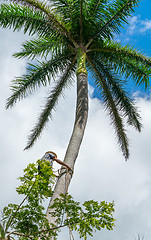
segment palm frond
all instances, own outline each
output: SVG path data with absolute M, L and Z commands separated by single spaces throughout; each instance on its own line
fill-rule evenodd
M 42 11 L 44 14 L 45 12 L 47 16 L 49 11 L 50 6 L 47 1 L 43 1 L 31 0 L 10 0 L 10 2 L 17 3 L 19 3 L 24 6 L 28 6 L 34 9 Z
M 79 2 L 78 0 L 73 1 L 59 0 L 53 0 L 53 6 L 54 10 L 57 14 L 62 16 L 64 22 L 67 23 L 68 23 L 69 27 L 71 28 L 71 20 L 73 23 L 73 19 L 77 21 L 77 17 Z M 69 29 L 71 30 L 73 29 Z
M 83 0 L 81 0 L 80 3 L 80 40 L 82 44 L 83 41 Z
M 85 3 L 85 7 L 86 15 L 91 17 L 89 18 L 92 19 L 94 18 L 94 20 L 97 16 L 98 12 L 100 12 L 100 9 L 104 8 L 105 5 L 107 5 L 107 0 L 100 0 L 102 1 L 98 0 L 92 0 L 88 1 L 83 2 Z
M 56 34 L 52 34 L 48 37 L 50 38 L 41 38 L 35 39 L 28 41 L 26 41 L 23 45 L 22 43 L 22 48 L 20 52 L 13 54 L 14 57 L 21 58 L 28 57 L 28 58 L 33 60 L 34 58 L 38 56 L 47 58 L 48 54 L 51 52 L 52 55 L 57 54 L 60 50 L 62 47 L 63 40 L 61 36 Z M 65 40 L 64 38 L 64 42 L 63 47 L 65 44 Z
M 107 1 L 105 0 L 89 0 L 91 1 L 86 1 L 85 0 L 83 9 L 84 27 L 84 36 L 86 40 L 88 35 L 90 40 L 91 36 L 93 38 L 96 33 L 96 27 L 98 30 L 98 21 L 100 26 L 102 26 L 105 22 L 105 17 L 107 13 L 106 11 Z
M 70 34 L 72 37 L 77 43 L 77 45 L 73 45 L 76 47 L 81 43 L 83 28 L 83 23 L 85 15 L 84 13 L 85 9 L 85 4 L 88 2 L 84 0 L 64 1 L 66 0 L 53 0 L 53 6 L 55 7 L 54 9 L 56 12 L 62 16 L 64 22 L 68 23 L 68 27 L 70 32 Z M 79 40 L 79 36 L 81 36 L 80 38 Z
M 147 67 L 151 67 L 151 58 L 147 56 L 144 55 L 144 53 L 140 53 L 142 52 L 136 49 L 130 45 L 123 46 L 118 42 L 114 41 L 104 41 L 102 46 L 101 44 L 100 46 L 100 42 L 98 46 L 99 47 L 89 49 L 88 52 L 100 52 L 101 54 L 106 53 L 106 54 L 111 53 L 113 57 L 114 53 L 116 56 L 116 58 L 121 58 L 125 57 L 129 59 L 132 59 L 138 62 L 147 66 Z
M 70 8 L 69 8 L 71 12 L 70 14 L 69 12 L 67 18 L 71 20 L 67 20 L 70 21 L 70 30 L 71 34 L 76 42 L 79 44 L 80 44 L 81 40 L 79 36 L 80 36 L 81 32 L 82 28 L 81 30 L 82 24 L 81 26 L 81 21 L 83 18 L 82 12 L 81 12 L 83 7 L 82 7 L 83 5 L 81 1 L 84 1 L 82 0 L 74 0 L 76 1 L 72 1 L 71 5 L 70 3 Z M 75 46 L 76 48 L 76 45 Z
M 70 59 L 71 55 L 72 54 L 67 53 L 65 54 L 60 54 L 56 56 L 51 60 L 47 62 L 39 62 L 39 65 L 37 65 L 29 64 L 29 67 L 27 68 L 28 72 L 28 74 L 24 75 L 21 77 L 16 78 L 13 82 L 11 89 L 14 93 L 7 99 L 6 108 L 12 107 L 17 101 L 22 99 L 42 85 L 44 86 L 48 83 L 50 83 L 51 78 L 55 77 L 58 72 L 59 75 L 59 71 L 62 72 L 64 68 L 68 63 L 68 59 Z
M 97 60 L 94 59 L 94 61 L 97 67 L 106 81 L 114 98 L 118 109 L 122 112 L 123 116 L 128 118 L 128 120 L 127 122 L 134 127 L 140 132 L 141 130 L 142 125 L 140 122 L 140 117 L 135 106 L 134 100 L 133 100 L 129 97 L 127 92 L 124 89 L 124 85 L 125 81 L 120 80 L 120 79 L 117 74 L 114 74 L 113 69 L 110 68 L 110 67 L 103 64 Z
M 116 0 L 112 2 L 114 3 L 107 4 L 106 7 L 107 8 L 103 8 L 104 16 L 104 20 L 102 17 L 102 12 L 100 18 L 101 22 L 98 22 L 98 27 L 99 29 L 92 38 L 91 41 L 95 40 L 100 34 L 103 38 L 109 39 L 113 37 L 113 33 L 117 33 L 116 34 L 120 32 L 119 29 L 123 24 L 128 23 L 127 20 L 128 17 L 134 12 L 134 8 L 137 7 L 140 0 Z M 103 25 L 102 23 L 102 18 L 104 23 Z
M 59 19 L 59 18 L 53 11 L 53 10 L 52 6 L 47 3 L 49 2 L 44 1 L 40 2 L 42 1 L 32 0 L 11 0 L 14 2 L 21 3 L 23 5 L 28 6 L 36 10 L 38 10 L 46 15 L 48 18 L 47 20 L 52 22 L 55 27 L 56 25 L 56 31 L 58 28 L 58 32 L 60 30 L 70 38 L 70 35 L 65 25 L 64 26 L 64 22 Z
M 111 64 L 115 69 L 115 71 L 120 72 L 122 74 L 124 74 L 125 78 L 132 78 L 134 81 L 136 85 L 144 85 L 145 89 L 148 87 L 149 87 L 150 83 L 149 81 L 151 74 L 151 68 L 149 68 L 146 66 L 139 64 L 140 63 L 131 59 L 123 58 L 119 59 L 121 60 L 115 58 L 113 62 L 109 64 Z
M 76 58 L 74 58 L 72 62 L 68 65 L 66 69 L 60 78 L 58 82 L 54 88 L 51 92 L 50 96 L 48 98 L 45 106 L 43 110 L 38 119 L 38 121 L 36 125 L 32 131 L 31 130 L 32 134 L 29 137 L 27 145 L 25 149 L 27 149 L 31 147 L 40 135 L 42 131 L 49 119 L 50 118 L 52 117 L 52 110 L 55 108 L 60 96 L 63 92 L 62 92 L 65 87 L 69 84 L 69 80 L 71 81 L 73 73 L 74 73 L 73 68 L 75 71 L 74 67 L 74 63 L 75 65 Z
M 121 69 L 121 73 L 125 73 L 126 78 L 132 77 L 136 85 L 144 85 L 145 89 L 147 89 L 150 85 L 150 83 L 151 69 L 147 69 L 145 66 L 141 66 L 136 62 L 132 61 L 134 62 L 128 61 L 124 61 L 124 62 L 126 66 L 125 68 L 125 66 L 120 68 Z
M 124 125 L 122 119 L 118 110 L 117 104 L 115 103 L 114 98 L 113 98 L 107 83 L 103 76 L 92 61 L 88 58 L 87 57 L 89 64 L 89 68 L 93 73 L 94 77 L 96 78 L 96 82 L 99 89 L 100 89 L 103 101 L 105 105 L 112 120 L 112 124 L 113 124 L 118 138 L 118 142 L 122 150 L 124 156 L 126 160 L 129 158 L 128 140 L 126 134 L 124 127 Z
M 46 20 L 44 16 L 41 12 L 34 11 L 26 6 L 21 6 L 14 4 L 8 4 L 10 5 L 5 4 L 1 4 L 0 7 L 0 26 L 4 28 L 12 28 L 15 32 L 21 30 L 22 28 L 25 34 L 28 30 L 29 35 L 37 34 L 41 36 L 49 36 L 50 33 L 54 30 L 51 23 Z
M 147 57 L 146 57 L 140 53 L 136 51 L 131 49 L 129 51 L 129 47 L 122 48 L 120 52 L 120 47 L 116 50 L 114 47 L 113 51 L 109 46 L 109 50 L 106 46 L 105 48 L 101 48 L 98 52 L 94 50 L 93 56 L 97 57 L 96 58 L 96 59 L 100 59 L 100 63 L 102 61 L 107 64 L 114 68 L 115 73 L 120 73 L 121 75 L 123 74 L 126 79 L 130 79 L 131 78 L 133 79 L 136 85 L 144 85 L 146 89 L 149 85 L 149 79 L 151 75 L 151 59 Z

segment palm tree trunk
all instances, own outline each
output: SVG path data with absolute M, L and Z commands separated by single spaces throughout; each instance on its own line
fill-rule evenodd
M 80 49 L 78 53 L 77 62 L 77 98 L 76 111 L 76 115 L 75 122 L 73 130 L 67 149 L 65 156 L 64 161 L 67 165 L 73 169 L 74 169 L 75 162 L 77 158 L 82 140 L 83 138 L 88 116 L 88 84 L 86 66 L 86 56 L 84 52 Z M 65 195 L 68 189 L 68 186 L 71 180 L 72 174 L 69 174 L 68 184 L 67 181 L 67 173 L 66 169 L 62 166 L 60 177 L 59 177 L 55 187 L 54 192 L 49 204 L 47 211 L 47 218 L 49 221 L 49 223 L 54 223 L 55 221 L 56 220 L 51 217 L 51 214 L 49 208 L 52 204 L 54 200 L 55 199 L 59 197 L 61 193 Z

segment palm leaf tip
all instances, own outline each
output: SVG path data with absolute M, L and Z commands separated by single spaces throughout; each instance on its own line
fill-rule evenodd
M 117 113 L 112 115 L 111 118 L 113 119 L 112 123 L 114 126 L 116 136 L 119 147 L 120 148 L 125 159 L 126 162 L 128 160 L 130 155 L 129 150 L 129 143 L 125 128 L 124 129 L 124 125 L 121 117 L 118 113 L 117 111 Z
M 35 142 L 37 137 L 39 137 L 39 135 L 37 136 L 36 137 L 34 132 L 34 134 L 32 133 L 29 137 L 26 147 L 25 146 L 24 151 L 29 149 L 33 146 Z
M 129 144 L 125 128 L 124 129 L 124 125 L 121 117 L 118 112 L 114 111 L 116 112 L 112 114 L 111 117 L 113 119 L 112 124 L 114 125 L 116 136 L 117 134 L 117 140 L 120 147 L 122 151 L 123 155 L 124 156 L 126 161 L 127 161 L 130 155 L 129 152 Z
M 7 109 L 12 108 L 17 101 L 17 97 L 15 93 L 13 94 L 8 98 L 7 97 L 5 108 Z
M 121 144 L 121 148 L 124 156 L 125 157 L 125 161 L 127 161 L 128 160 L 130 155 L 129 152 L 129 146 L 127 137 L 126 136 L 126 141 L 125 142 Z
M 136 116 L 132 116 L 134 117 L 131 119 L 129 118 L 127 121 L 127 123 L 133 127 L 139 132 L 141 132 L 143 126 L 141 122 L 141 118 L 140 117 L 136 118 Z
M 29 135 L 27 145 L 24 149 L 25 150 L 26 150 L 32 147 L 36 141 L 40 136 L 42 131 L 46 125 L 47 121 L 48 123 L 49 118 L 51 115 L 50 109 L 47 105 L 46 107 L 42 112 L 42 113 L 39 117 L 37 124 L 35 126 L 31 131 L 31 135 Z

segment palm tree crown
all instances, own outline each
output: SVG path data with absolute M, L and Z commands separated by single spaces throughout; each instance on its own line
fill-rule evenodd
M 149 79 L 151 72 L 151 58 L 145 56 L 130 46 L 123 46 L 114 40 L 114 36 L 120 32 L 120 27 L 127 23 L 127 19 L 134 12 L 134 8 L 138 6 L 139 0 L 51 0 L 47 1 L 29 0 L 13 0 L 8 4 L 1 4 L 0 9 L 0 25 L 5 28 L 11 28 L 15 31 L 22 29 L 30 35 L 36 37 L 24 43 L 20 52 L 14 54 L 15 57 L 22 58 L 26 57 L 31 60 L 41 57 L 42 61 L 35 64 L 28 63 L 27 74 L 17 78 L 13 82 L 11 88 L 13 92 L 7 101 L 7 108 L 12 107 L 17 101 L 22 99 L 40 87 L 47 85 L 51 85 L 53 79 L 55 82 L 55 87 L 51 90 L 46 103 L 31 134 L 26 148 L 31 147 L 43 129 L 46 123 L 51 116 L 52 110 L 56 105 L 65 87 L 72 82 L 75 75 L 90 73 L 92 78 L 98 89 L 101 99 L 108 111 L 118 137 L 118 141 L 121 148 L 126 159 L 129 157 L 128 142 L 124 125 L 123 118 L 126 119 L 128 124 L 140 131 L 141 127 L 140 118 L 134 102 L 127 93 L 125 89 L 128 80 L 133 79 L 136 84 L 142 84 L 147 88 L 149 84 Z

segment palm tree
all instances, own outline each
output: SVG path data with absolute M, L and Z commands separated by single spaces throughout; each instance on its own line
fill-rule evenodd
M 131 125 L 140 132 L 141 128 L 140 118 L 134 101 L 125 90 L 128 81 L 134 80 L 136 85 L 142 84 L 147 88 L 149 84 L 149 79 L 151 72 L 151 58 L 145 56 L 139 51 L 128 45 L 124 46 L 114 40 L 114 36 L 120 33 L 120 27 L 127 23 L 128 19 L 134 11 L 134 8 L 138 6 L 139 0 L 51 0 L 47 1 L 29 0 L 10 0 L 9 4 L 1 4 L 0 9 L 0 25 L 4 28 L 11 28 L 15 31 L 22 30 L 35 38 L 23 43 L 21 51 L 13 55 L 19 58 L 27 57 L 30 61 L 41 58 L 41 63 L 38 59 L 36 64 L 29 63 L 26 74 L 21 77 L 17 77 L 13 82 L 11 87 L 12 91 L 12 95 L 8 98 L 6 108 L 12 107 L 19 100 L 34 92 L 39 87 L 47 85 L 51 87 L 52 81 L 55 83 L 55 87 L 51 88 L 47 101 L 29 137 L 26 149 L 30 148 L 35 142 L 40 135 L 45 125 L 51 117 L 52 111 L 56 106 L 63 91 L 73 80 L 76 75 L 77 89 L 77 99 L 75 123 L 70 141 L 63 161 L 73 169 L 77 158 L 83 137 L 88 115 L 88 74 L 91 75 L 100 95 L 100 99 L 109 113 L 121 148 L 125 159 L 128 159 L 129 153 L 128 141 L 125 128 L 125 124 Z M 56 184 L 53 196 L 49 204 L 62 193 L 66 194 L 66 170 L 62 169 L 61 174 Z M 48 206 L 47 216 L 50 221 L 52 221 Z M 69 182 L 71 179 L 71 171 L 70 176 Z

